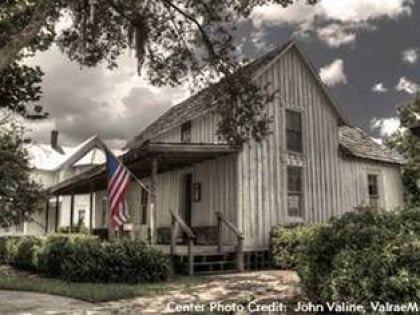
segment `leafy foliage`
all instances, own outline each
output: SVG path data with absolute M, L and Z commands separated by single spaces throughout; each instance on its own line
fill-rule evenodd
M 409 127 L 413 127 L 416 124 L 420 123 L 420 97 L 417 97 L 413 102 L 399 108 L 398 112 L 402 128 L 388 139 L 388 143 L 402 154 L 407 163 L 403 165 L 403 183 L 405 187 L 406 199 L 412 206 L 420 205 L 420 138 L 412 134 Z
M 0 61 L 2 66 L 0 66 L 0 108 L 6 108 L 23 115 L 28 114 L 27 109 L 27 105 L 37 103 L 42 95 L 41 84 L 43 73 L 39 67 L 33 67 L 23 64 L 23 58 L 34 55 L 36 51 L 42 51 L 48 49 L 55 38 L 54 21 L 53 17 L 58 18 L 58 9 L 54 6 L 59 2 L 42 4 L 42 8 L 48 8 L 45 12 L 44 20 L 40 21 L 39 12 L 41 5 L 37 1 L 9 0 L 2 4 L 0 8 Z M 45 116 L 40 105 L 36 105 L 34 114 L 30 110 L 32 117 L 41 118 Z M 20 33 L 31 34 L 31 27 L 35 28 L 31 37 L 26 40 L 20 40 L 16 38 Z M 8 60 L 7 64 L 3 60 Z
M 270 236 L 270 250 L 273 260 L 273 267 L 286 270 L 295 269 L 297 262 L 297 254 L 300 246 L 304 243 L 307 238 L 311 238 L 312 234 L 322 227 L 322 225 L 300 225 L 292 227 L 286 227 L 278 226 L 273 229 Z
M 37 252 L 39 248 L 40 248 L 42 244 L 42 240 L 38 238 L 34 237 L 27 237 L 19 239 L 16 243 L 16 247 L 13 257 L 9 257 L 9 261 L 8 263 L 13 265 L 17 268 L 23 270 L 36 271 L 38 266 L 37 261 Z
M 268 134 L 270 120 L 265 111 L 265 105 L 272 96 L 263 88 L 256 85 L 249 76 L 242 75 L 238 77 L 231 75 L 238 71 L 241 61 L 235 52 L 236 47 L 233 35 L 236 28 L 235 24 L 241 17 L 248 17 L 254 7 L 272 2 L 286 6 L 292 4 L 294 0 L 246 0 L 212 1 L 196 0 L 187 2 L 180 0 L 129 0 L 125 1 L 117 0 L 8 0 L 6 6 L 0 10 L 0 72 L 7 71 L 4 66 L 13 64 L 24 47 L 32 51 L 43 49 L 49 46 L 54 38 L 61 49 L 70 59 L 84 66 L 93 67 L 103 62 L 111 69 L 117 67 L 117 58 L 129 48 L 134 49 L 138 63 L 138 70 L 155 86 L 169 85 L 174 86 L 189 81 L 198 89 L 208 86 L 218 78 L 225 78 L 225 83 L 218 86 L 218 92 L 213 99 L 209 99 L 207 106 L 212 107 L 217 104 L 216 108 L 223 117 L 217 132 L 227 141 L 233 143 L 243 143 L 252 138 L 259 141 Z M 38 100 L 40 93 L 38 85 L 42 73 L 31 71 L 32 76 L 24 86 L 21 94 L 15 93 L 19 98 L 12 107 L 21 110 L 26 102 Z M 58 21 L 60 14 L 67 16 L 72 22 L 56 38 L 53 26 Z M 307 4 L 315 4 L 318 0 L 307 0 Z M 0 96 L 5 105 L 8 96 Z M 10 83 L 3 83 L 3 92 Z M 19 68 L 21 77 L 26 69 Z
M 42 209 L 43 202 L 45 201 L 45 195 L 40 186 L 29 177 L 29 169 L 27 153 L 23 146 L 22 131 L 17 122 L 12 120 L 8 114 L 0 120 L 0 210 L 1 214 L 0 219 L 0 227 L 8 227 L 19 224 L 25 220 L 30 220 L 31 214 Z
M 77 234 L 69 235 L 62 235 L 58 234 L 50 236 L 43 242 L 36 238 L 30 237 L 24 237 L 19 240 L 5 241 L 6 246 L 1 246 L 3 242 L 0 237 L 0 250 L 5 247 L 6 262 L 20 269 L 37 271 L 47 276 L 63 279 L 70 282 L 113 283 L 132 283 L 162 281 L 167 279 L 171 273 L 168 257 L 159 251 L 139 241 L 123 240 L 117 240 L 110 242 L 103 242 L 93 236 Z
M 373 301 L 386 302 L 399 304 L 419 300 L 420 280 L 418 273 L 420 266 L 419 252 L 420 240 L 419 228 L 420 220 L 420 208 L 403 210 L 398 212 L 360 211 L 356 213 L 349 213 L 338 219 L 332 220 L 330 224 L 322 227 L 305 240 L 298 250 L 297 268 L 305 294 L 312 301 L 322 303 L 336 301 L 345 301 L 351 303 L 363 304 L 369 307 L 368 302 Z

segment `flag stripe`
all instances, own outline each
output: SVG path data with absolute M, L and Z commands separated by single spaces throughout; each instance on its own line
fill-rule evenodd
M 128 212 L 128 206 L 126 200 L 126 194 L 128 190 L 131 180 L 131 176 L 129 171 L 120 163 L 116 159 L 113 155 L 107 152 L 107 160 L 108 184 L 108 189 L 109 201 L 111 216 L 111 226 L 115 229 L 123 225 L 127 221 L 129 217 Z

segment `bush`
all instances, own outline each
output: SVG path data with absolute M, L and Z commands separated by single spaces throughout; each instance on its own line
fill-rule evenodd
M 38 261 L 39 271 L 44 274 L 51 277 L 59 277 L 61 274 L 62 262 L 66 260 L 69 255 L 71 255 L 71 244 L 79 242 L 84 242 L 89 240 L 96 239 L 96 237 L 82 234 L 53 234 L 48 237 L 42 247 L 38 253 Z
M 168 257 L 161 252 L 139 241 L 123 240 L 117 240 L 110 242 L 103 242 L 95 236 L 79 234 L 57 234 L 49 236 L 45 241 L 34 237 L 8 238 L 0 238 L 0 252 L 3 261 L 14 266 L 18 269 L 36 271 L 47 276 L 74 282 L 101 282 L 106 283 L 110 282 L 131 283 L 159 281 L 166 280 L 169 276 L 171 271 Z
M 270 250 L 272 258 L 273 267 L 280 269 L 294 269 L 296 266 L 297 252 L 300 245 L 305 242 L 305 239 L 310 238 L 312 234 L 315 231 L 320 228 L 321 225 L 301 225 L 294 227 L 275 227 L 272 231 L 270 237 Z
M 324 303 L 328 301 L 345 301 L 351 303 L 365 304 L 371 301 L 388 302 L 397 304 L 420 299 L 420 278 L 419 274 L 420 266 L 420 209 L 411 209 L 398 212 L 385 212 L 363 211 L 346 214 L 338 219 L 333 219 L 330 225 L 319 228 L 302 242 L 298 250 L 297 268 L 305 294 L 308 298 L 314 302 Z
M 34 237 L 21 237 L 16 243 L 16 248 L 9 251 L 9 264 L 11 264 L 17 268 L 22 270 L 35 271 L 38 269 L 37 258 L 37 252 L 42 244 L 42 240 L 38 238 Z
M 9 250 L 12 245 L 15 246 L 20 237 L 12 236 L 2 236 L 4 237 L 0 237 L 0 264 L 3 264 L 8 263 L 9 255 Z
M 104 243 L 96 240 L 86 240 L 86 241 L 73 243 L 69 248 L 69 254 L 62 263 L 62 278 L 68 281 L 81 282 L 118 282 L 133 283 L 166 280 L 170 274 L 169 261 L 167 256 L 141 242 L 127 240 L 108 242 Z

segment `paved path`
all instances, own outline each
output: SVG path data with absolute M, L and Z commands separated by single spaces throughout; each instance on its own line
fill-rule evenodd
M 168 308 L 168 303 L 174 303 L 178 305 L 195 304 L 203 304 L 208 305 L 212 302 L 219 301 L 225 303 L 233 302 L 246 304 L 252 301 L 262 304 L 268 304 L 280 300 L 289 300 L 294 299 L 300 295 L 299 279 L 295 272 L 285 271 L 259 271 L 225 275 L 214 276 L 213 280 L 207 283 L 194 286 L 187 289 L 170 291 L 166 294 L 152 297 L 141 297 L 133 299 L 105 303 L 101 304 L 102 312 L 93 314 L 119 315 L 156 314 L 168 314 L 173 313 Z M 238 312 L 234 314 L 248 314 L 248 313 Z
M 87 310 L 93 308 L 95 305 L 86 302 L 54 295 L 42 294 L 29 292 L 7 291 L 0 291 L 0 315 L 43 315 L 48 314 L 52 315 L 56 313 L 61 313 L 65 310 L 70 314 L 72 313 L 77 314 L 72 310 L 79 310 L 77 311 Z
M 170 291 L 166 294 L 149 297 L 142 297 L 126 300 L 96 304 L 92 304 L 67 298 L 43 294 L 8 291 L 0 291 L 0 315 L 108 315 L 173 314 L 168 308 L 168 303 L 174 303 L 178 305 L 183 305 L 191 303 L 208 305 L 213 301 L 245 303 L 252 301 L 256 301 L 260 303 L 269 303 L 280 300 L 295 298 L 300 295 L 299 280 L 295 272 L 284 271 L 260 271 L 216 276 L 209 282 L 182 289 Z

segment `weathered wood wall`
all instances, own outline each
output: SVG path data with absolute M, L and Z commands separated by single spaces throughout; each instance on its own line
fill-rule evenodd
M 170 226 L 169 208 L 178 211 L 181 203 L 181 176 L 188 172 L 193 172 L 194 182 L 200 182 L 202 186 L 202 200 L 198 203 L 193 203 L 192 216 L 192 226 L 213 225 L 217 222 L 213 212 L 221 211 L 246 234 L 245 244 L 246 250 L 257 249 L 267 249 L 269 244 L 269 233 L 273 226 L 299 221 L 299 218 L 292 218 L 287 215 L 287 167 L 290 165 L 303 167 L 304 216 L 300 220 L 304 222 L 322 222 L 334 215 L 339 215 L 367 201 L 367 174 L 373 172 L 379 174 L 381 203 L 384 207 L 393 208 L 402 204 L 402 187 L 398 166 L 362 160 L 344 158 L 340 155 L 339 148 L 338 116 L 328 98 L 296 49 L 292 48 L 286 54 L 271 65 L 257 78 L 257 82 L 262 85 L 270 82 L 272 91 L 279 91 L 274 101 L 268 105 L 268 112 L 273 117 L 272 132 L 261 144 L 252 143 L 245 145 L 241 153 L 209 161 L 195 165 L 190 168 L 159 174 L 157 181 L 157 226 Z M 301 111 L 303 120 L 303 154 L 292 154 L 286 151 L 285 113 L 286 109 Z M 192 120 L 192 143 L 219 143 L 216 133 L 218 117 L 213 113 L 208 113 Z M 181 142 L 180 125 L 157 136 L 153 141 L 160 142 Z M 139 207 L 140 192 L 132 188 L 129 199 L 134 212 Z
M 349 211 L 367 199 L 367 169 L 373 167 L 381 172 L 383 180 L 382 204 L 390 209 L 402 203 L 402 191 L 398 168 L 377 163 L 354 160 L 347 162 L 343 161 L 339 153 L 338 116 L 328 98 L 296 49 L 292 48 L 258 77 L 257 82 L 262 85 L 269 83 L 272 91 L 279 91 L 277 97 L 268 107 L 268 112 L 273 117 L 272 134 L 261 144 L 252 143 L 244 147 L 238 162 L 238 190 L 243 193 L 238 193 L 238 225 L 246 234 L 245 244 L 248 249 L 268 248 L 269 242 L 269 234 L 272 227 L 279 224 L 286 224 L 299 221 L 299 218 L 292 218 L 287 215 L 287 169 L 289 165 L 303 167 L 304 222 L 322 222 L 333 216 Z M 286 147 L 285 116 L 286 108 L 302 112 L 303 126 L 303 154 L 288 154 Z
M 217 126 L 219 119 L 216 113 L 212 112 L 207 113 L 197 117 L 191 121 L 191 143 L 207 143 L 216 144 L 221 142 L 217 135 Z M 153 138 L 153 141 L 157 142 L 170 143 L 177 143 L 181 141 L 181 124 L 169 130 L 165 131 Z

